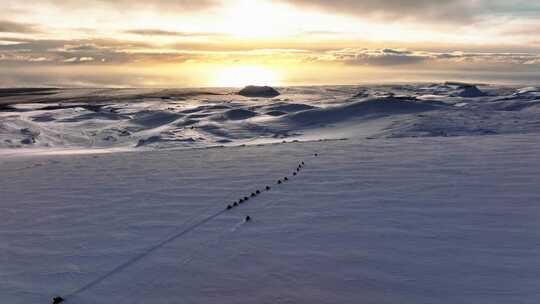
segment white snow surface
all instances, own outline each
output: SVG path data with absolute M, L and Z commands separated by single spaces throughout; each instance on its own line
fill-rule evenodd
M 492 303 L 540 303 L 540 161 L 538 89 L 480 86 L 483 97 L 459 98 L 460 84 L 448 84 L 357 87 L 278 88 L 282 94 L 276 99 L 247 99 L 220 88 L 212 91 L 152 90 L 54 90 L 47 95 L 0 92 L 0 103 L 11 104 L 0 111 L 0 247 L 0 303 L 49 303 L 52 296 L 64 296 L 67 303 Z M 263 193 L 228 211 L 226 206 L 259 189 Z M 293 176 L 302 160 L 306 165 Z M 116 140 L 103 140 L 104 136 L 113 136 Z M 287 175 L 288 181 L 276 184 Z

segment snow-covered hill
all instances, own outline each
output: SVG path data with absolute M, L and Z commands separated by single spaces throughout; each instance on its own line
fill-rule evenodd
M 358 137 L 366 138 L 417 137 L 538 133 L 540 129 L 540 89 L 532 87 L 475 86 L 456 83 L 384 86 L 302 87 L 280 88 L 281 95 L 273 98 L 256 98 L 237 95 L 232 89 L 165 90 L 133 89 L 127 90 L 51 89 L 43 91 L 0 90 L 0 147 L 6 148 L 81 149 L 114 149 L 119 150 L 208 147 L 267 143 L 297 140 L 301 141 Z

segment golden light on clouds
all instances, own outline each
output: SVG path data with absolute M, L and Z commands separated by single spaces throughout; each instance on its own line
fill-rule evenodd
M 230 66 L 221 68 L 217 67 L 210 71 L 209 75 L 210 79 L 208 85 L 216 87 L 242 87 L 248 85 L 270 85 L 275 86 L 280 85 L 281 77 L 280 73 L 274 69 L 262 67 L 263 66 Z
M 68 85 L 109 86 L 113 79 L 116 86 L 241 86 L 247 84 L 265 84 L 269 85 L 357 83 L 369 79 L 389 81 L 388 72 L 396 76 L 412 70 L 420 76 L 423 72 L 473 71 L 482 77 L 518 73 L 532 80 L 540 80 L 540 41 L 537 34 L 540 27 L 540 5 L 524 0 L 449 0 L 445 1 L 345 0 L 120 0 L 45 0 L 34 2 L 3 0 L 3 13 L 0 19 L 0 83 L 4 85 Z M 64 71 L 61 75 L 46 74 L 54 66 Z M 102 73 L 104 69 L 117 71 L 114 75 Z

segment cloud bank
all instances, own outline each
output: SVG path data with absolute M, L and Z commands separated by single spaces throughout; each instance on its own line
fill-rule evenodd
M 5 21 L 0 20 L 0 33 L 22 33 L 26 34 L 31 33 L 37 33 L 38 31 L 35 25 L 31 24 L 14 22 L 8 21 L 3 20 Z
M 33 3 L 16 0 L 5 0 L 0 25 L 0 73 L 3 85 L 22 83 L 40 84 L 49 79 L 55 83 L 98 83 L 99 73 L 104 68 L 117 71 L 102 78 L 115 84 L 126 82 L 133 85 L 127 72 L 132 68 L 144 69 L 153 66 L 166 65 L 175 66 L 169 70 L 193 68 L 193 64 L 222 65 L 283 65 L 300 70 L 305 67 L 361 70 L 366 69 L 391 71 L 420 70 L 508 73 L 532 73 L 540 70 L 540 39 L 537 33 L 540 26 L 540 2 L 519 0 L 229 0 L 147 0 L 143 1 L 129 0 L 45 0 Z M 269 14 L 259 19 L 261 6 Z M 53 72 L 57 67 L 65 74 L 61 77 Z M 252 25 L 253 31 L 242 31 Z M 234 36 L 246 32 L 249 36 Z
M 540 3 L 535 3 L 535 1 L 511 0 L 280 0 L 282 1 L 297 6 L 316 9 L 328 12 L 360 16 L 364 18 L 369 17 L 386 19 L 387 21 L 407 19 L 411 19 L 421 23 L 427 22 L 450 23 L 472 23 L 483 17 L 491 15 L 514 17 L 534 17 L 540 16 Z

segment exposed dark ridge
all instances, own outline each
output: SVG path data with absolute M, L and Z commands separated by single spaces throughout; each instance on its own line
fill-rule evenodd
M 13 107 L 9 105 L 6 105 L 8 104 L 2 105 L 0 103 L 0 111 L 5 112 L 19 112 L 20 110 Z
M 59 90 L 58 88 L 0 88 L 0 97 L 6 97 L 30 95 L 50 95 L 55 93 L 57 92 L 51 92 Z
M 137 97 L 144 98 L 157 98 L 166 99 L 177 98 L 194 97 L 202 95 L 210 95 L 215 96 L 228 95 L 226 94 L 208 91 L 196 91 L 180 92 L 172 90 L 165 90 L 158 92 L 145 94 L 141 94 L 137 95 Z
M 32 88 L 28 89 L 0 89 L 0 98 L 5 97 L 35 97 L 22 100 L 2 100 L 0 103 L 5 105 L 12 104 L 35 103 L 85 103 L 92 104 L 107 103 L 136 102 L 148 98 L 156 98 L 166 100 L 182 99 L 205 95 L 219 96 L 228 94 L 214 92 L 207 90 L 179 90 L 167 89 L 155 92 L 147 92 L 149 93 L 139 92 L 127 93 L 123 95 L 108 96 L 100 92 L 92 92 L 85 95 L 67 96 L 49 96 L 57 93 L 64 89 L 54 88 Z M 72 91 L 77 93 L 77 90 Z
M 279 96 L 280 94 L 278 91 L 271 87 L 267 86 L 246 86 L 246 87 L 239 91 L 238 94 L 239 95 L 247 97 L 265 97 L 269 98 Z
M 107 106 L 107 104 L 70 104 L 62 105 L 64 104 L 61 104 L 57 105 L 52 105 L 46 106 L 37 110 L 47 111 L 56 110 L 68 109 L 75 108 L 83 108 L 86 110 L 94 112 L 100 112 L 104 106 Z

